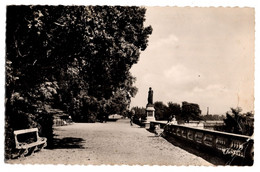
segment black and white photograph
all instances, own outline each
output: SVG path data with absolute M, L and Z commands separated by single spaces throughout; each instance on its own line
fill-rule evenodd
M 68 5 L 6 4 L 5 9 L 5 40 L 4 75 L 4 147 L 4 163 L 10 165 L 21 164 L 62 165 L 116 165 L 141 166 L 145 165 L 172 166 L 203 166 L 208 167 L 225 166 L 254 167 L 255 111 L 255 17 L 256 11 L 254 7 L 226 7 L 222 6 L 210 7 L 127 5 Z

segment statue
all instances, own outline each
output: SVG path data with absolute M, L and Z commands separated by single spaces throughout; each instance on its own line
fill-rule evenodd
M 153 104 L 153 91 L 151 87 L 149 88 L 148 97 L 148 104 Z
M 148 128 L 150 127 L 150 123 L 151 121 L 155 121 L 155 111 L 153 101 L 153 91 L 151 87 L 149 88 L 148 97 L 148 102 L 146 106 L 146 115 L 145 128 L 149 129 Z

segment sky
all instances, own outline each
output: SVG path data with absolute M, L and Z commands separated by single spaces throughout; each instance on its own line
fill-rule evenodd
M 243 112 L 254 111 L 254 31 L 254 8 L 217 8 L 213 7 L 209 8 L 189 7 L 147 7 L 145 26 L 152 25 L 153 31 L 149 38 L 149 45 L 146 50 L 141 52 L 139 62 L 132 67 L 131 72 L 136 78 L 135 86 L 139 89 L 136 96 L 132 98 L 131 107 L 135 106 L 146 107 L 149 87 L 152 87 L 154 94 L 154 101 L 162 101 L 166 104 L 170 102 L 182 104 L 181 102 L 186 101 L 199 104 L 202 114 L 206 114 L 209 106 L 209 114 L 224 114 L 232 108 L 241 107 Z

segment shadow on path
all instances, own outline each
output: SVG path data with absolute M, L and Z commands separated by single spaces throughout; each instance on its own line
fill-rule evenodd
M 215 165 L 225 165 L 225 161 L 218 157 L 211 154 L 206 153 L 197 149 L 198 148 L 194 145 L 183 142 L 180 140 L 170 137 L 164 136 L 166 137 L 162 137 L 173 145 L 182 149 L 190 153 L 202 158 L 207 161 Z
M 84 149 L 83 142 L 84 144 L 85 140 L 81 138 L 67 137 L 60 139 L 54 138 L 53 141 L 53 145 L 48 148 L 50 149 Z
M 216 156 L 211 155 L 202 151 L 198 150 L 195 145 L 192 145 L 188 143 L 186 143 L 180 140 L 169 136 L 170 137 L 163 135 L 156 135 L 152 136 L 147 136 L 150 137 L 161 137 L 165 139 L 167 141 L 173 145 L 182 149 L 190 153 L 202 158 L 207 161 L 213 164 L 214 165 L 225 165 L 225 161 L 220 158 Z M 154 133 L 154 131 L 149 129 L 146 130 L 152 133 Z

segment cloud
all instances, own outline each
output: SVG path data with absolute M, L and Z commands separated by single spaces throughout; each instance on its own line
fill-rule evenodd
M 147 102 L 147 93 L 150 86 L 154 89 L 154 100 L 166 103 L 170 101 L 181 103 L 183 101 L 198 103 L 203 111 L 206 112 L 207 107 L 210 107 L 210 113 L 224 113 L 232 107 L 240 106 L 244 109 L 249 111 L 254 108 L 254 36 L 254 9 L 232 8 L 228 9 L 224 8 L 167 8 L 149 7 L 146 14 L 147 18 L 146 23 L 153 26 L 153 32 L 149 39 L 149 45 L 145 51 L 141 53 L 140 61 L 135 65 L 131 71 L 137 78 L 136 86 L 140 89 L 131 105 L 145 106 Z
M 150 41 L 154 43 L 150 45 L 152 47 L 148 47 L 152 49 L 155 48 L 163 47 L 168 46 L 166 47 L 176 46 L 177 44 L 178 41 L 179 43 L 179 39 L 175 34 L 171 34 L 168 36 L 163 38 L 157 39 L 159 40 L 153 41 L 152 40 Z
M 197 87 L 198 86 L 194 87 L 193 91 L 196 93 L 209 92 L 222 92 L 224 93 L 228 91 L 226 87 L 224 85 L 218 84 L 210 84 L 212 85 L 207 85 L 205 88 Z
M 183 65 L 179 64 L 175 65 L 174 64 L 171 68 L 164 70 L 163 75 L 168 81 L 171 81 L 175 83 L 176 84 L 186 84 L 194 81 L 199 76 L 198 72 L 196 72 L 188 68 Z

